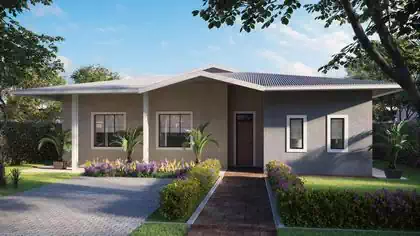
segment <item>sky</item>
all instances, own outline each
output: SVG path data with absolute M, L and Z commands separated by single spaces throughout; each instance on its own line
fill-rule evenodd
M 240 71 L 265 72 L 304 75 L 323 75 L 316 70 L 328 62 L 331 56 L 352 41 L 353 33 L 349 26 L 335 26 L 325 29 L 322 21 L 317 21 L 302 8 L 293 15 L 291 22 L 287 27 L 277 21 L 270 28 L 249 33 L 240 32 L 240 25 L 209 30 L 205 21 L 198 17 L 193 17 L 191 11 L 202 8 L 202 0 L 83 0 L 55 0 L 52 6 L 37 5 L 18 18 L 23 25 L 38 33 L 64 37 L 65 41 L 58 44 L 59 50 L 58 55 L 64 64 L 66 77 L 81 66 L 99 64 L 119 73 L 125 78 L 133 78 L 151 75 L 163 75 L 178 74 L 211 65 L 218 65 Z M 329 72 L 327 76 L 342 77 L 346 75 L 344 69 Z M 307 0 L 302 3 L 311 3 Z

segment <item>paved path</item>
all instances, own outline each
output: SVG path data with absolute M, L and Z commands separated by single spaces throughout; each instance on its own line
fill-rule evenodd
M 150 214 L 158 207 L 159 198 L 158 191 L 172 180 L 166 179 L 136 178 L 103 178 L 81 177 L 54 184 L 48 185 L 13 196 L 0 197 L 0 235 L 22 235 L 41 236 L 58 235 L 126 235 L 140 225 L 145 219 Z
M 201 236 L 214 235 L 276 235 L 275 227 L 266 188 L 263 174 L 258 174 L 239 172 L 231 172 L 227 171 L 221 183 L 193 225 L 188 235 L 199 235 Z

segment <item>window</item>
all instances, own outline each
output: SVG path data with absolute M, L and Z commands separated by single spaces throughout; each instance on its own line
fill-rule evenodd
M 117 135 L 125 130 L 126 117 L 125 113 L 92 113 L 93 138 L 93 147 L 96 148 L 101 148 L 101 147 L 105 148 L 120 147 L 116 142 Z
M 329 115 L 327 118 L 327 148 L 328 152 L 347 152 L 348 146 L 348 116 L 346 115 Z
M 305 115 L 288 115 L 287 118 L 287 129 L 286 146 L 287 152 L 306 152 L 307 150 L 307 116 Z
M 188 130 L 192 129 L 192 112 L 178 112 L 180 113 L 174 112 L 169 113 L 163 112 L 159 112 L 161 113 L 157 113 L 158 125 L 158 148 L 182 148 L 186 146 L 182 145 L 188 140 Z

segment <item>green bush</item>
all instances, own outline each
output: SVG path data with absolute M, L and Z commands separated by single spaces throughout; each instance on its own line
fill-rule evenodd
M 279 215 L 283 223 L 288 226 L 297 227 L 334 228 L 365 229 L 397 229 L 420 230 L 420 196 L 414 191 L 412 192 L 399 190 L 395 191 L 379 190 L 374 193 L 369 193 L 361 194 L 351 191 L 347 191 L 343 192 L 339 191 L 309 190 L 304 188 L 304 182 L 297 176 L 291 173 L 291 168 L 282 163 L 271 162 L 266 165 L 268 177 L 272 187 L 277 194 Z
M 51 128 L 55 125 L 57 129 L 61 129 L 61 125 L 48 122 L 17 122 L 9 121 L 6 126 L 4 131 L 6 139 L 5 149 L 3 150 L 6 162 L 12 165 L 19 165 L 23 162 L 32 163 L 43 163 L 47 161 L 49 164 L 58 159 L 58 157 L 54 146 L 49 144 L 45 145 L 39 152 L 37 148 L 39 139 L 43 137 L 46 134 L 51 134 Z
M 218 176 L 216 173 L 215 169 L 206 168 L 202 166 L 199 165 L 191 169 L 191 170 L 188 175 L 188 178 L 193 178 L 198 180 L 200 184 L 200 191 L 203 193 L 207 193 L 211 188 L 215 182 L 217 180 Z
M 200 183 L 197 179 L 191 178 L 183 180 L 179 179 L 164 187 L 160 193 L 160 213 L 166 218 L 170 220 L 178 219 L 186 217 L 190 215 L 195 209 L 196 205 L 197 205 L 201 195 L 200 190 Z
M 163 188 L 160 193 L 160 208 L 159 210 L 162 215 L 169 220 L 175 220 L 185 218 L 190 216 L 197 206 L 202 198 L 204 197 L 211 188 L 217 179 L 221 166 L 219 161 L 214 159 L 209 159 L 192 168 L 188 173 L 186 178 L 178 179 Z

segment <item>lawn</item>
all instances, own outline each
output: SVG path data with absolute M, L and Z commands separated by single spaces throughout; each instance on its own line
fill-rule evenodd
M 402 236 L 419 235 L 419 233 L 417 232 L 400 232 L 374 231 L 362 231 L 340 230 L 328 230 L 318 229 L 320 230 L 314 229 L 279 229 L 277 235 L 280 236 L 369 236 Z
M 145 223 L 131 233 L 130 236 L 147 236 L 151 235 L 162 236 L 182 236 L 187 235 L 187 228 L 186 224 L 166 223 Z
M 0 196 L 10 195 L 13 194 L 42 186 L 43 185 L 54 183 L 63 180 L 72 178 L 80 174 L 64 173 L 26 173 L 22 171 L 21 176 L 22 179 L 20 180 L 18 188 L 14 188 L 8 179 L 8 184 L 6 188 L 0 187 Z M 14 168 L 18 168 L 22 170 L 30 168 L 32 167 L 28 165 L 23 165 L 25 166 L 6 167 L 6 175 L 10 174 L 10 170 Z
M 383 179 L 367 178 L 345 177 L 340 177 L 308 176 L 304 176 L 305 182 L 305 187 L 314 189 L 325 190 L 331 189 L 340 191 L 341 190 L 353 190 L 359 192 L 372 192 L 384 188 L 391 190 L 402 189 L 407 190 L 420 189 L 420 169 L 412 168 L 401 164 L 397 166 L 404 171 L 404 177 L 408 178 L 408 180 L 397 180 Z M 382 161 L 374 161 L 374 167 L 381 169 L 387 164 Z

